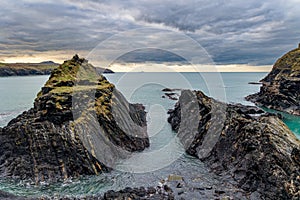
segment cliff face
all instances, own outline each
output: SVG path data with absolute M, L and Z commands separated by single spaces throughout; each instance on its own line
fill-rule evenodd
M 201 91 L 183 91 L 178 103 L 173 110 L 169 111 L 170 115 L 168 119 L 170 123 L 185 147 L 187 153 L 200 159 L 210 167 L 212 171 L 249 193 L 250 199 L 300 199 L 300 142 L 286 126 L 277 116 L 265 113 L 261 110 L 255 107 L 244 106 L 240 104 L 234 105 L 222 103 L 206 96 Z
M 34 107 L 10 121 L 8 125 L 0 130 L 0 176 L 34 180 L 37 183 L 43 181 L 55 181 L 81 175 L 91 175 L 107 171 L 113 166 L 115 161 L 134 151 L 141 151 L 150 145 L 146 131 L 146 114 L 142 105 L 138 104 L 129 104 L 120 92 L 116 90 L 113 84 L 109 83 L 102 75 L 97 75 L 95 68 L 84 59 L 75 56 L 70 60 L 65 62 L 52 72 L 51 76 L 34 101 Z
M 300 59 L 300 47 L 289 52 L 283 56 L 275 63 L 271 72 L 263 79 L 261 81 L 263 85 L 258 93 L 246 97 L 247 100 L 251 101 L 260 106 L 264 106 L 273 109 L 290 113 L 291 114 L 300 115 Z

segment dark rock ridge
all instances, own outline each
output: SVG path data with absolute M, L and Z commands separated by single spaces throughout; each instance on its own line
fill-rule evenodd
M 82 175 L 92 175 L 107 171 L 112 167 L 115 161 L 134 151 L 141 151 L 150 145 L 146 131 L 146 114 L 142 105 L 138 104 L 129 104 L 120 92 L 116 90 L 114 85 L 108 82 L 102 75 L 98 76 L 95 68 L 84 59 L 76 55 L 70 60 L 66 61 L 52 72 L 49 79 L 39 93 L 34 102 L 34 107 L 10 121 L 8 125 L 0 130 L 0 176 L 31 180 L 37 183 L 44 181 L 52 182 Z
M 300 52 L 300 47 L 289 52 L 276 61 L 271 72 L 263 79 L 261 80 L 262 84 L 259 92 L 255 94 L 247 96 L 246 99 L 254 103 L 259 106 L 264 106 L 268 108 L 286 112 L 292 114 L 296 115 L 300 115 Z
M 115 72 L 109 69 L 105 68 L 96 67 L 96 71 L 99 73 L 113 73 Z
M 199 91 L 194 91 L 184 90 L 174 109 L 169 111 L 170 115 L 168 119 L 170 123 L 185 147 L 187 153 L 200 159 L 210 167 L 212 171 L 219 175 L 224 179 L 234 184 L 239 188 L 249 193 L 249 199 L 300 199 L 300 142 L 282 121 L 274 114 L 265 113 L 256 107 L 246 106 L 240 104 L 236 105 L 222 103 L 208 97 Z
M 44 61 L 46 62 L 36 63 L 0 63 L 0 77 L 13 76 L 25 76 L 44 75 L 50 75 L 53 70 L 59 66 L 60 65 L 51 61 Z M 108 69 L 100 68 L 96 68 L 96 70 L 100 73 L 114 73 L 112 70 Z
M 257 85 L 262 85 L 262 83 L 260 82 L 248 82 L 248 84 Z

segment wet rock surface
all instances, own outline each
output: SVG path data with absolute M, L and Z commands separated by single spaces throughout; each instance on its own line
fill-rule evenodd
M 141 151 L 150 145 L 146 130 L 146 114 L 142 105 L 138 104 L 129 104 L 126 100 L 105 77 L 97 75 L 96 69 L 84 59 L 76 55 L 70 60 L 65 62 L 52 72 L 51 76 L 34 101 L 34 107 L 10 121 L 8 125 L 0 130 L 0 176 L 25 180 L 30 180 L 38 184 L 42 182 L 53 182 L 83 175 L 93 175 L 108 171 L 113 166 L 115 161 L 135 151 Z
M 19 197 L 14 195 L 0 190 L 0 199 L 3 200 L 22 200 L 26 198 L 24 197 Z
M 289 52 L 280 58 L 274 65 L 272 70 L 265 78 L 261 80 L 262 85 L 259 92 L 255 94 L 247 96 L 246 99 L 253 102 L 259 106 L 264 106 L 268 108 L 286 112 L 292 114 L 296 115 L 300 115 L 300 60 L 300 47 Z
M 236 186 L 236 188 L 248 194 L 246 199 L 300 199 L 300 173 L 299 156 L 300 142 L 279 118 L 275 115 L 270 115 L 255 107 L 248 106 L 227 104 L 220 102 L 208 97 L 199 91 L 191 91 L 187 90 L 182 92 L 181 96 L 174 109 L 169 111 L 170 116 L 168 120 L 172 127 L 177 133 L 185 148 L 187 153 L 200 159 L 216 174 L 220 176 L 223 180 Z M 221 194 L 225 191 L 221 188 L 216 188 L 215 194 Z M 242 197 L 234 197 L 239 199 Z

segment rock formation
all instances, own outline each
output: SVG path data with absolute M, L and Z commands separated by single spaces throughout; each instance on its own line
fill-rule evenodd
M 120 92 L 116 90 L 113 84 L 109 83 L 103 76 L 97 74 L 95 68 L 84 59 L 80 58 L 76 55 L 70 60 L 66 61 L 52 72 L 50 77 L 34 101 L 34 107 L 10 121 L 8 125 L 0 130 L 0 176 L 31 180 L 37 183 L 44 181 L 55 181 L 83 175 L 94 175 L 109 170 L 117 159 L 121 158 L 134 151 L 141 151 L 150 145 L 146 131 L 146 116 L 143 105 L 137 104 L 129 104 Z
M 169 111 L 169 115 L 168 121 L 172 125 L 172 129 L 176 131 L 188 154 L 192 155 L 200 159 L 214 172 L 226 180 L 234 184 L 238 187 L 249 193 L 249 199 L 300 199 L 300 142 L 282 121 L 276 115 L 265 113 L 258 108 L 249 106 L 226 104 L 205 96 L 202 92 L 185 90 L 176 104 L 174 109 Z
M 261 87 L 260 92 L 246 97 L 247 100 L 253 102 L 259 106 L 264 106 L 268 108 L 286 112 L 292 114 L 296 115 L 300 115 L 300 52 L 300 47 L 289 52 L 283 56 L 275 63 L 271 72 L 263 79 L 261 81 L 263 85 Z

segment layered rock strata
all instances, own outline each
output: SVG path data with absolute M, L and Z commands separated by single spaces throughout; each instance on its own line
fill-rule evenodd
M 277 115 L 265 113 L 261 110 L 255 107 L 222 103 L 206 96 L 202 92 L 185 90 L 182 94 L 174 109 L 169 111 L 169 115 L 168 121 L 172 125 L 172 129 L 176 131 L 188 154 L 192 155 L 200 159 L 214 172 L 226 180 L 234 184 L 239 188 L 249 193 L 249 199 L 300 199 L 300 142 L 282 121 L 278 117 Z

